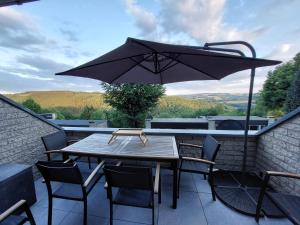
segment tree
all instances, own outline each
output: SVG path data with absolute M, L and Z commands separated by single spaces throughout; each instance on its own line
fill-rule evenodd
M 265 82 L 257 100 L 257 104 L 255 110 L 254 109 L 255 114 L 260 115 L 274 114 L 279 115 L 283 114 L 283 110 L 286 104 L 287 98 L 287 93 L 294 79 L 295 74 L 300 68 L 300 52 L 292 60 L 286 63 L 275 68 L 275 70 L 268 73 L 267 79 Z
M 95 111 L 94 107 L 90 106 L 85 106 L 81 114 L 80 115 L 80 119 L 85 119 L 87 120 L 92 119 L 93 114 Z
M 41 106 L 37 103 L 31 98 L 30 98 L 26 100 L 21 104 L 32 111 L 36 113 L 41 113 L 42 111 L 42 110 Z
M 288 91 L 285 104 L 285 110 L 286 112 L 290 112 L 294 110 L 298 107 L 300 106 L 300 69 L 295 75 L 295 76 L 291 85 Z
M 158 103 L 160 97 L 164 95 L 165 89 L 162 85 L 154 84 L 115 84 L 111 85 L 103 82 L 102 86 L 105 91 L 104 99 L 106 103 L 107 103 L 121 113 L 125 115 L 128 122 L 129 127 L 144 127 L 144 121 L 146 117 L 146 113 L 155 107 Z

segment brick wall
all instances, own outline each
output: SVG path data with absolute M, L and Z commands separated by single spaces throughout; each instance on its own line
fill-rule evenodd
M 23 163 L 33 165 L 37 160 L 42 159 L 46 159 L 44 147 L 40 137 L 54 132 L 58 130 L 54 127 L 36 118 L 28 113 L 21 110 L 11 105 L 0 99 L 0 163 L 12 162 L 17 163 Z M 37 172 L 34 167 L 34 174 L 36 178 Z
M 269 170 L 288 172 L 300 174 L 300 115 L 298 115 L 293 118 L 284 122 L 278 126 L 259 136 L 258 140 L 257 161 L 256 165 L 257 169 L 262 171 Z M 300 193 L 300 180 L 291 179 L 283 178 L 274 178 L 271 180 L 271 184 L 278 189 L 294 193 Z

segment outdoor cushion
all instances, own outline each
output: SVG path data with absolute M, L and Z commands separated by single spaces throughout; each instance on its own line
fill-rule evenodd
M 132 189 L 120 188 L 116 195 L 113 201 L 116 204 L 126 205 L 140 207 L 151 207 L 152 197 L 151 192 L 149 191 Z
M 271 192 L 267 192 L 267 194 L 274 202 L 287 216 L 294 224 L 300 224 L 300 210 L 299 212 L 300 206 L 300 198 L 299 196 L 283 194 L 281 193 Z

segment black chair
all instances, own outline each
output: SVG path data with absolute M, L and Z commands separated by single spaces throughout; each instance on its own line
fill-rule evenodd
M 272 177 L 282 177 L 289 178 L 300 179 L 300 175 L 298 174 L 286 173 L 283 172 L 267 171 L 263 182 L 258 201 L 257 205 L 256 214 L 256 221 L 259 222 L 259 220 L 263 203 L 264 196 L 267 195 L 268 197 L 277 207 L 292 223 L 296 225 L 300 225 L 300 196 L 293 195 L 281 193 L 276 192 L 268 190 L 268 184 L 271 176 Z
M 179 196 L 179 190 L 181 177 L 181 173 L 184 172 L 195 173 L 204 175 L 204 179 L 206 179 L 206 175 L 208 175 L 208 180 L 211 188 L 212 196 L 213 200 L 215 201 L 214 181 L 213 177 L 213 173 L 215 162 L 216 157 L 218 152 L 220 148 L 220 144 L 210 135 L 207 135 L 203 143 L 203 146 L 193 144 L 185 143 L 179 143 L 180 157 L 179 175 L 178 180 L 178 198 Z M 186 147 L 201 150 L 196 152 L 189 151 L 193 149 L 185 149 L 184 153 L 182 147 Z
M 94 169 L 92 173 L 88 174 L 82 174 L 79 169 L 77 164 L 73 161 L 66 162 L 56 161 L 37 161 L 36 165 L 38 169 L 41 173 L 45 181 L 47 187 L 48 193 L 48 225 L 52 225 L 52 198 L 58 198 L 79 201 L 83 201 L 84 205 L 84 211 L 83 224 L 86 225 L 87 223 L 87 197 L 90 192 L 100 178 L 103 174 L 98 172 L 104 164 L 104 160 Z M 61 185 L 58 189 L 54 190 L 52 188 L 51 182 L 60 182 Z
M 68 139 L 64 130 L 60 130 L 56 132 L 42 137 L 41 138 L 45 147 L 48 161 L 55 160 L 66 160 L 66 156 L 64 155 L 55 155 L 47 154 L 50 151 L 56 150 L 60 150 L 72 144 L 77 142 L 77 140 L 68 140 Z M 91 164 L 90 157 L 88 157 L 89 170 L 91 168 Z M 76 160 L 80 158 L 81 157 L 76 157 L 72 159 L 75 160 Z
M 153 183 L 152 168 L 148 167 L 119 166 L 105 166 L 103 169 L 106 178 L 107 184 L 107 194 L 110 204 L 110 225 L 113 225 L 113 204 L 130 206 L 146 208 L 152 208 L 152 224 L 156 223 L 154 213 L 155 209 L 154 202 L 154 194 L 158 194 L 158 202 L 161 203 L 161 196 L 160 173 L 160 164 L 158 163 L 156 168 L 155 177 L 154 176 L 155 181 Z M 118 189 L 117 193 L 114 192 L 113 189 Z
M 28 222 L 32 225 L 34 225 L 36 224 L 29 207 L 27 204 L 25 200 L 20 200 L 12 206 L 0 214 L 0 224 L 3 225 L 21 225 L 27 222 Z M 26 216 L 20 215 L 17 213 L 22 213 L 20 212 L 25 212 Z

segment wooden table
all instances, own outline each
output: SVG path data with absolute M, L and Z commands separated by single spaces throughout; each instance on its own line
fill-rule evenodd
M 148 161 L 169 162 L 173 171 L 173 208 L 177 208 L 177 176 L 178 162 L 179 158 L 178 153 L 176 142 L 174 136 L 148 136 L 148 141 L 146 145 L 143 144 L 138 137 L 132 137 L 121 136 L 114 140 L 111 144 L 107 144 L 111 137 L 111 135 L 105 134 L 93 134 L 61 150 L 68 154 L 72 155 L 97 157 L 102 159 L 106 158 L 115 159 L 120 159 Z

